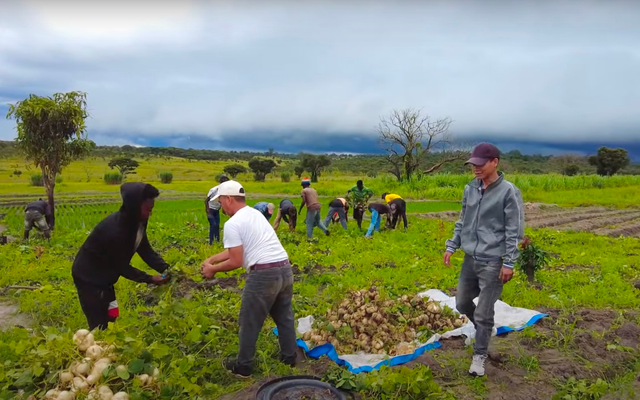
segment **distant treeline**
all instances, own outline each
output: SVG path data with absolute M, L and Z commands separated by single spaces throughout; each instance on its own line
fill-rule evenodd
M 246 163 L 253 157 L 270 157 L 285 163 L 294 163 L 300 158 L 300 154 L 279 153 L 272 149 L 262 152 L 186 149 L 174 147 L 137 147 L 126 145 L 124 146 L 98 146 L 92 151 L 91 156 L 108 159 L 119 156 L 127 156 L 137 158 L 160 157 L 176 157 L 194 160 L 222 161 Z M 517 150 L 504 153 L 501 163 L 501 168 L 504 172 L 541 174 L 550 173 L 567 173 L 567 166 L 577 166 L 577 174 L 595 174 L 596 168 L 589 164 L 587 157 L 568 155 L 559 156 L 525 155 Z M 388 168 L 384 155 L 349 155 L 330 153 L 331 164 L 325 172 L 339 171 L 347 173 L 365 174 L 371 177 L 386 173 Z M 0 141 L 0 158 L 19 157 L 20 154 L 14 142 L 8 141 Z M 461 161 L 443 165 L 439 172 L 460 173 L 468 171 Z M 640 164 L 635 163 L 622 170 L 620 174 L 640 174 Z M 429 164 L 429 155 L 425 165 Z M 437 159 L 434 155 L 433 162 Z

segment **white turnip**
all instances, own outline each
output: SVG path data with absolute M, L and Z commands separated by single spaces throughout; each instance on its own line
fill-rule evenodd
M 59 393 L 57 398 L 55 399 L 58 400 L 75 400 L 76 397 L 74 393 L 69 391 L 63 391 Z
M 73 381 L 74 376 L 71 372 L 65 371 L 60 374 L 60 382 L 63 384 L 67 384 Z
M 89 384 L 83 378 L 79 377 L 74 377 L 72 387 L 76 389 L 81 392 L 87 392 L 89 389 Z
M 98 359 L 102 356 L 103 352 L 103 348 L 100 346 L 95 344 L 91 346 L 86 350 L 86 355 L 90 358 L 96 360 L 94 359 Z
M 112 400 L 129 400 L 129 396 L 127 393 L 123 392 L 119 392 L 115 394 L 114 395 L 111 399 Z

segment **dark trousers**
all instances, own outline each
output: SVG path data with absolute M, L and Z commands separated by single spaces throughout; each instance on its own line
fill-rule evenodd
M 479 261 L 468 255 L 465 255 L 459 279 L 456 295 L 456 306 L 459 312 L 467 316 L 474 324 L 476 331 L 476 337 L 474 345 L 474 354 L 484 355 L 488 354 L 488 348 L 494 325 L 495 304 L 502 294 L 503 284 L 499 277 L 502 264 L 500 260 L 487 262 Z M 476 306 L 472 300 L 478 296 L 478 305 Z
M 265 270 L 253 271 L 248 274 L 243 291 L 239 320 L 240 327 L 239 338 L 239 353 L 236 366 L 248 372 L 252 371 L 257 340 L 267 315 L 271 315 L 277 326 L 281 357 L 284 362 L 295 362 L 297 346 L 293 312 L 291 302 L 293 290 L 293 274 L 290 266 L 284 266 Z
M 212 245 L 214 238 L 218 243 L 220 240 L 220 210 L 211 210 L 209 214 L 207 214 L 207 218 L 209 222 L 210 227 L 209 234 L 209 244 Z
M 87 283 L 78 280 L 74 278 L 74 283 L 76 287 L 81 307 L 87 319 L 90 331 L 96 328 L 103 330 L 107 329 L 109 322 L 114 322 L 116 318 L 110 318 L 108 314 L 109 303 L 116 300 L 115 289 L 113 286 L 107 289 L 99 288 Z

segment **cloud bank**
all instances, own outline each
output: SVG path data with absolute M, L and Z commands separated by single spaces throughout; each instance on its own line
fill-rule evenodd
M 330 147 L 336 151 L 352 151 L 345 138 L 354 137 L 374 140 L 378 119 L 395 108 L 415 107 L 435 118 L 452 117 L 452 131 L 464 138 L 564 146 L 568 143 L 626 143 L 636 141 L 640 130 L 640 23 L 640 2 L 624 1 L 584 1 L 531 2 L 369 1 L 259 2 L 255 1 L 175 2 L 130 1 L 64 2 L 30 1 L 4 7 L 0 17 L 0 104 L 22 99 L 30 93 L 48 95 L 57 91 L 80 90 L 88 92 L 90 137 L 102 144 L 196 144 L 233 148 L 239 143 L 270 143 L 302 150 Z M 14 138 L 14 122 L 1 120 L 0 139 Z

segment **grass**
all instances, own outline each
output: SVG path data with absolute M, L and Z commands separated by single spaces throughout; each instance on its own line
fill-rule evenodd
M 553 375 L 557 394 L 597 398 L 603 389 L 616 399 L 634 395 L 633 381 L 640 369 L 638 350 L 626 348 L 610 337 L 612 331 L 630 321 L 627 312 L 640 308 L 640 297 L 631 283 L 640 279 L 640 241 L 632 238 L 610 238 L 581 233 L 526 229 L 535 243 L 553 255 L 550 265 L 536 274 L 537 286 L 529 285 L 521 273 L 504 288 L 502 300 L 514 306 L 557 311 L 556 317 L 545 320 L 545 331 L 535 326 L 513 334 L 517 343 L 507 342 L 509 357 L 505 367 L 524 371 L 531 384 L 553 382 L 543 355 L 545 349 L 557 350 L 563 359 L 580 360 L 593 375 L 572 381 Z M 277 363 L 278 342 L 270 330 L 274 324 L 269 318 L 259 339 L 255 374 L 250 382 L 236 380 L 220 368 L 222 358 L 236 353 L 240 294 L 216 287 L 203 291 L 187 291 L 177 280 L 157 289 L 122 279 L 115 285 L 122 316 L 109 330 L 97 336 L 120 347 L 118 363 L 129 363 L 147 349 L 162 372 L 162 389 L 145 390 L 126 380 L 114 384 L 140 398 L 210 399 L 233 392 L 271 376 L 298 374 L 322 374 L 322 361 L 309 362 L 298 370 Z M 108 186 L 97 180 L 79 183 L 85 163 L 101 177 L 107 161 L 91 160 L 73 164 L 63 173 L 64 181 L 56 187 L 58 199 L 57 226 L 50 243 L 37 235 L 29 242 L 16 241 L 0 248 L 0 287 L 11 285 L 42 286 L 36 291 L 10 291 L 2 300 L 15 302 L 33 321 L 33 334 L 17 327 L 0 335 L 0 400 L 14 398 L 18 387 L 41 398 L 39 390 L 56 386 L 57 372 L 79 356 L 69 343 L 73 331 L 86 325 L 69 272 L 78 247 L 101 219 L 118 208 L 118 186 Z M 376 284 L 384 295 L 397 296 L 435 288 L 446 290 L 456 286 L 463 255 L 455 253 L 451 269 L 442 265 L 443 246 L 453 230 L 453 223 L 422 219 L 409 214 L 409 230 L 383 231 L 367 241 L 351 220 L 347 232 L 332 224 L 330 238 L 317 232 L 314 242 L 306 242 L 301 220 L 296 233 L 289 233 L 283 225 L 278 234 L 293 263 L 310 271 L 296 277 L 293 305 L 296 316 L 319 315 L 341 300 L 345 292 Z M 147 230 L 152 244 L 173 267 L 174 275 L 200 282 L 199 263 L 222 247 L 207 245 L 208 229 L 202 198 L 225 163 L 188 162 L 184 160 L 152 160 L 130 179 L 150 180 L 163 190 Z M 429 368 L 393 369 L 352 377 L 332 366 L 324 378 L 345 382 L 368 398 L 405 399 L 491 398 L 496 390 L 509 391 L 489 378 L 471 379 L 467 375 L 470 348 L 458 353 L 436 350 L 432 356 L 443 365 L 444 375 L 434 376 Z M 636 177 L 573 177 L 516 175 L 510 178 L 523 190 L 525 201 L 538 201 L 569 205 L 597 204 L 628 207 L 637 205 L 640 182 Z M 400 184 L 385 177 L 365 180 L 378 196 L 382 191 L 394 191 L 409 199 L 433 199 L 408 203 L 408 212 L 459 211 L 461 191 L 470 176 L 438 175 Z M 585 333 L 574 313 L 583 309 L 612 309 L 618 316 L 610 329 L 590 333 L 591 338 L 610 346 L 611 351 L 632 357 L 601 383 L 594 375 L 603 376 L 596 359 L 583 357 L 579 340 Z M 0 164 L 0 204 L 17 204 L 0 207 L 7 235 L 21 236 L 24 202 L 44 191 L 27 185 L 28 173 L 9 179 L 6 171 L 16 169 L 4 159 Z M 249 205 L 263 200 L 278 203 L 282 193 L 298 197 L 300 187 L 296 182 L 286 183 L 273 179 L 261 183 L 242 178 L 250 197 Z M 315 186 L 324 196 L 342 195 L 358 177 L 325 175 Z M 167 185 L 159 184 L 154 170 L 171 170 L 177 180 Z M 131 264 L 148 271 L 141 259 L 136 255 Z M 523 343 L 535 343 L 537 352 L 522 348 Z M 565 269 L 566 265 L 594 265 L 598 267 Z M 232 271 L 219 277 L 240 277 L 242 271 Z M 328 202 L 325 197 L 322 217 L 326 215 Z

